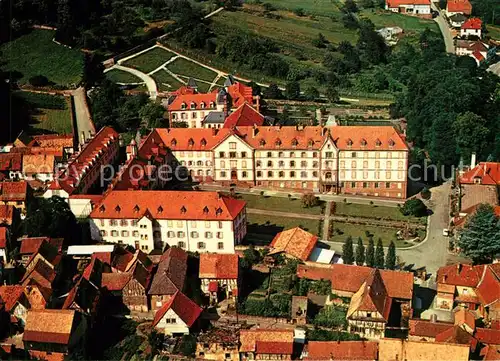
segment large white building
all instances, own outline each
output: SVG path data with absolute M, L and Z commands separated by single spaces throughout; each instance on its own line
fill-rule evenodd
M 227 185 L 235 183 L 272 189 L 289 189 L 398 198 L 406 198 L 408 159 L 408 148 L 404 140 L 393 127 L 385 126 L 286 127 L 272 126 L 257 126 L 216 129 L 155 129 L 164 145 L 170 148 L 173 157 L 178 164 L 186 168 L 195 179 L 208 182 L 212 181 Z
M 109 191 L 90 214 L 90 224 L 92 239 L 100 241 L 129 245 L 147 252 L 156 249 L 164 249 L 165 245 L 176 246 L 187 251 L 198 252 L 234 253 L 235 245 L 240 243 L 246 234 L 246 202 L 223 196 L 216 192 L 176 191 L 135 191 Z
M 431 0 L 386 0 L 385 9 L 397 13 L 402 13 L 402 14 L 418 16 L 424 18 L 431 18 Z

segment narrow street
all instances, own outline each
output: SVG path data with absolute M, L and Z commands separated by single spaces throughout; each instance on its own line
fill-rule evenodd
M 76 121 L 76 127 L 75 132 L 77 136 L 79 144 L 83 144 L 82 133 L 84 136 L 85 140 L 89 138 L 91 134 L 95 134 L 96 131 L 91 117 L 90 111 L 88 107 L 85 90 L 82 86 L 71 93 L 73 101 Z
M 431 2 L 432 10 L 438 11 L 439 15 L 434 19 L 438 25 L 443 36 L 446 48 L 447 53 L 455 54 L 455 49 L 453 37 L 447 22 L 445 18 L 445 11 L 439 9 L 435 2 Z

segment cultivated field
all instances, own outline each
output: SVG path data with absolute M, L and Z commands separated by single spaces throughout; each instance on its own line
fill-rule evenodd
M 212 82 L 216 78 L 217 74 L 211 70 L 201 66 L 197 64 L 183 58 L 179 58 L 168 64 L 167 68 L 173 73 L 186 80 L 190 77 L 197 79 L 203 80 L 208 82 Z
M 176 79 L 172 76 L 166 71 L 162 69 L 156 72 L 151 75 L 155 81 L 160 91 L 171 91 L 177 89 L 183 85 L 183 84 Z
M 42 75 L 48 78 L 52 82 L 60 85 L 69 86 L 76 85 L 81 81 L 83 70 L 83 55 L 80 51 L 56 44 L 52 40 L 54 36 L 54 31 L 44 30 L 34 30 L 27 34 L 22 36 L 10 42 L 3 44 L 0 48 L 1 57 L 3 61 L 2 68 L 5 71 L 12 71 L 14 74 L 19 72 L 19 83 L 27 83 L 30 78 L 37 75 Z
M 492 39 L 499 40 L 500 40 L 500 26 L 486 25 L 487 31 L 488 31 L 487 35 L 489 35 Z
M 142 82 L 142 80 L 134 75 L 130 73 L 117 69 L 113 69 L 105 73 L 106 77 L 113 82 L 118 83 L 138 83 Z
M 140 70 L 146 74 L 156 69 L 173 57 L 175 56 L 175 54 L 164 49 L 159 47 L 156 47 L 146 52 L 128 60 L 122 64 L 122 65 Z

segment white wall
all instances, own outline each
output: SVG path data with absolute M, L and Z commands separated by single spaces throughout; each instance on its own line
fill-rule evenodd
M 157 329 L 163 332 L 168 335 L 175 334 L 189 334 L 189 328 L 179 316 L 171 309 L 169 309 L 155 327 Z M 167 323 L 166 319 L 175 320 L 175 323 Z
M 253 166 L 253 149 L 238 137 L 231 135 L 216 147 L 214 149 L 214 179 L 220 181 L 230 181 L 232 170 L 236 171 L 237 179 L 241 181 L 253 182 L 254 178 Z

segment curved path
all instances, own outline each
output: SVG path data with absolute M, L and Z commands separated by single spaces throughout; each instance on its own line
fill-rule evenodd
M 154 100 L 156 99 L 158 92 L 157 86 L 156 83 L 153 78 L 146 74 L 136 69 L 131 68 L 121 65 L 117 64 L 105 70 L 105 72 L 107 72 L 113 69 L 116 69 L 127 72 L 141 79 L 146 84 L 149 94 L 150 98 Z
M 438 11 L 439 15 L 434 19 L 438 25 L 443 36 L 446 48 L 447 53 L 455 54 L 455 49 L 453 37 L 451 31 L 447 22 L 445 18 L 445 11 L 438 8 L 436 4 L 431 1 L 431 6 L 433 10 Z

